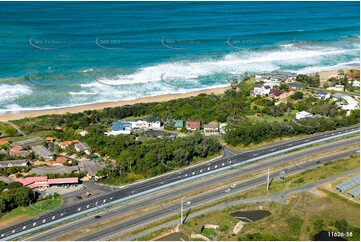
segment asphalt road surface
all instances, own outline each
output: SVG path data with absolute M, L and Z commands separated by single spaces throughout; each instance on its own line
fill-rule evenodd
M 158 221 L 163 218 L 172 216 L 180 213 L 180 204 L 172 206 L 139 216 L 133 219 L 118 224 L 81 237 L 76 239 L 78 241 L 87 241 L 106 240 L 113 236 L 113 237 L 121 231 L 132 229 L 142 224 L 149 222 L 154 222 Z M 209 193 L 193 198 L 192 199 L 190 207 L 185 207 L 185 212 L 193 207 L 214 201 L 227 196 L 234 192 L 239 192 L 243 190 L 249 189 L 259 185 L 264 184 L 267 178 L 267 174 L 238 184 L 228 192 L 223 189 L 218 189 L 213 192 Z M 325 158 L 320 159 L 321 163 L 323 163 L 332 160 L 336 160 L 356 154 L 356 150 L 351 150 L 353 151 L 348 151 Z M 302 171 L 306 166 L 302 168 L 298 166 L 294 166 L 289 168 L 287 174 L 293 174 Z M 279 170 L 270 174 L 270 178 L 274 180 L 279 179 Z M 318 165 L 313 161 L 309 162 L 307 168 L 311 168 Z
M 352 138 L 344 139 L 334 142 L 326 143 L 322 145 L 268 159 L 250 165 L 245 167 L 241 167 L 221 173 L 217 175 L 201 179 L 195 181 L 171 188 L 164 192 L 155 194 L 142 200 L 126 204 L 123 204 L 119 207 L 97 213 L 102 217 L 95 220 L 93 216 L 92 216 L 75 221 L 41 233 L 30 237 L 26 240 L 36 240 L 47 241 L 56 239 L 60 235 L 80 230 L 80 229 L 103 221 L 107 221 L 130 211 L 137 211 L 143 207 L 154 206 L 154 209 L 159 209 L 161 208 L 175 210 L 180 209 L 171 206 L 165 202 L 180 196 L 184 196 L 191 191 L 197 191 L 235 179 L 255 172 L 264 170 L 268 168 L 291 162 L 292 165 L 297 166 L 301 169 L 309 169 L 309 163 L 303 164 L 305 163 L 300 164 L 298 160 L 301 158 L 309 161 L 313 161 L 315 165 L 322 165 L 322 160 L 316 159 L 316 155 L 320 155 L 320 150 L 322 151 L 322 155 L 333 152 L 332 150 L 345 148 L 355 144 L 359 144 L 359 137 L 354 137 Z M 331 160 L 334 156 L 329 156 L 325 161 Z M 179 205 L 179 201 L 172 201 L 171 203 L 175 202 Z M 190 200 L 185 198 L 185 202 Z M 193 199 L 191 199 L 192 203 L 193 205 Z
M 23 234 L 27 231 L 35 231 L 36 228 L 41 228 L 47 224 L 52 225 L 55 220 L 62 221 L 66 217 L 83 214 L 82 212 L 91 209 L 95 209 L 99 207 L 99 205 L 103 205 L 119 199 L 125 199 L 134 197 L 132 195 L 153 189 L 154 190 L 166 184 L 171 184 L 188 180 L 192 177 L 194 177 L 203 173 L 212 173 L 225 167 L 231 167 L 236 164 L 240 164 L 250 159 L 270 154 L 274 152 L 281 151 L 294 146 L 301 145 L 322 139 L 357 131 L 360 127 L 348 127 L 337 130 L 326 132 L 287 142 L 281 144 L 277 144 L 246 152 L 236 155 L 231 158 L 224 158 L 202 165 L 186 168 L 180 171 L 129 186 L 117 192 L 113 192 L 96 198 L 87 200 L 81 203 L 62 208 L 52 212 L 43 215 L 37 218 L 26 221 L 1 230 L 0 233 L 0 239 L 12 239 L 14 236 Z

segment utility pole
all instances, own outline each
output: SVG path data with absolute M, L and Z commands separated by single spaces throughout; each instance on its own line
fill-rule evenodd
M 183 197 L 181 200 L 181 219 L 180 223 L 182 226 L 183 222 Z
M 269 179 L 270 173 L 270 169 L 268 168 L 267 182 L 267 193 L 269 190 L 269 181 L 270 177 Z

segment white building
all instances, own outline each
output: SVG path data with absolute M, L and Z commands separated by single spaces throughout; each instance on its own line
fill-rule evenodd
M 151 117 L 147 119 L 146 120 L 147 124 L 148 122 L 148 127 L 151 128 L 159 129 L 162 125 L 162 123 L 161 119 L 155 117 Z
M 132 129 L 144 129 L 148 127 L 148 122 L 143 120 L 137 120 L 139 121 L 131 122 L 130 121 Z
M 301 111 L 301 112 L 296 113 L 296 117 L 294 117 L 298 120 L 301 120 L 307 118 L 311 118 L 314 116 L 310 113 L 305 111 Z
M 256 96 L 262 96 L 269 95 L 271 89 L 270 86 L 268 86 L 260 84 L 256 84 L 254 87 L 253 91 L 253 95 Z

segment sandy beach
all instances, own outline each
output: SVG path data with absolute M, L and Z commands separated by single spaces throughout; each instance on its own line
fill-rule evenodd
M 196 96 L 202 93 L 209 94 L 213 93 L 216 94 L 222 94 L 231 87 L 223 87 L 221 88 L 214 88 L 208 89 L 177 94 L 159 95 L 159 96 L 139 98 L 139 99 L 120 101 L 103 103 L 88 105 L 84 105 L 72 107 L 55 109 L 43 110 L 26 112 L 18 113 L 9 113 L 0 115 L 0 121 L 5 121 L 22 119 L 28 117 L 35 117 L 48 114 L 57 114 L 74 113 L 81 112 L 87 110 L 99 110 L 103 109 L 107 107 L 114 107 L 134 104 L 139 103 L 162 102 L 174 99 L 183 98 L 194 96 Z
M 128 100 L 112 102 L 100 103 L 98 104 L 84 105 L 72 107 L 55 109 L 43 110 L 26 112 L 18 113 L 9 113 L 0 115 L 0 121 L 5 121 L 21 119 L 28 117 L 35 117 L 48 114 L 57 114 L 74 113 L 81 112 L 87 110 L 98 110 L 103 109 L 107 107 L 114 107 L 126 105 L 130 105 L 138 103 L 162 102 L 174 99 L 196 96 L 202 93 L 209 94 L 213 93 L 216 94 L 222 94 L 231 87 L 223 87 L 221 88 L 212 88 L 203 90 L 187 92 L 186 93 L 176 94 L 161 95 L 152 97 L 146 97 L 132 100 Z M 329 78 L 338 74 L 338 70 L 331 70 L 329 71 L 319 72 L 321 81 L 325 81 Z M 354 66 L 353 69 L 359 69 L 361 68 Z

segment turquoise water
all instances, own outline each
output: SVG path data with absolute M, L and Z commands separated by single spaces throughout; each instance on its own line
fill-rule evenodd
M 341 68 L 359 63 L 360 22 L 359 21 L 359 2 L 159 2 L 0 2 L 0 112 L 16 112 L 121 100 L 135 99 L 141 97 L 183 92 L 227 85 L 233 76 L 241 76 L 244 72 L 263 73 L 274 71 L 293 71 L 299 73 Z

